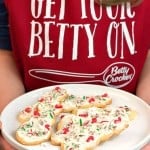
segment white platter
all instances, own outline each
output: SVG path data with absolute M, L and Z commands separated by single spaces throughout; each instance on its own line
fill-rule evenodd
M 135 120 L 131 122 L 130 126 L 118 136 L 113 138 L 112 139 L 108 141 L 103 143 L 94 150 L 140 150 L 144 145 L 150 141 L 150 106 L 147 104 L 141 99 L 127 92 L 120 90 L 108 87 L 96 85 L 86 84 L 65 84 L 63 85 L 58 85 L 61 87 L 65 88 L 70 93 L 77 95 L 93 95 L 107 93 L 112 97 L 113 101 L 112 105 L 116 106 L 123 105 L 127 105 L 131 107 L 137 111 L 137 116 Z M 26 106 L 32 104 L 34 104 L 41 95 L 52 88 L 54 88 L 54 86 L 49 86 L 51 87 L 47 87 L 35 90 L 25 94 L 15 99 L 5 107 L 5 108 L 1 114 L 2 128 L 2 133 L 5 139 L 12 145 L 19 150 L 59 150 L 59 147 L 51 145 L 49 142 L 43 143 L 41 145 L 33 146 L 25 146 L 19 143 L 15 140 L 15 131 L 19 125 L 17 120 L 16 117 L 19 111 L 20 111 Z

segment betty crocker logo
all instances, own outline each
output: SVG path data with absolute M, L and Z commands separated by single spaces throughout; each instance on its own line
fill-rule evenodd
M 103 75 L 103 80 L 106 85 L 111 86 L 118 88 L 124 87 L 125 86 L 129 84 L 132 80 L 135 74 L 135 70 L 133 66 L 131 64 L 124 62 L 117 62 L 119 63 L 110 64 L 112 65 L 108 66 Z

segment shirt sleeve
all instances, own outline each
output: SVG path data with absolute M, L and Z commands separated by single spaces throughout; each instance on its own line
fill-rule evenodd
M 4 3 L 4 0 L 0 0 L 0 49 L 12 50 L 11 49 L 11 45 L 9 32 L 8 17 L 7 11 Z

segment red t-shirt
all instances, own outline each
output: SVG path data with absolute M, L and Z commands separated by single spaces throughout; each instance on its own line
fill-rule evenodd
M 9 18 L 13 51 L 21 71 L 25 85 L 27 90 L 30 90 L 50 85 L 69 83 L 88 83 L 104 85 L 123 89 L 132 92 L 134 92 L 141 71 L 147 54 L 148 48 L 150 48 L 150 10 L 149 12 L 150 1 L 146 0 L 137 7 L 131 8 L 129 4 L 120 6 L 104 7 L 98 5 L 94 3 L 94 0 L 40 0 L 5 0 L 9 14 Z

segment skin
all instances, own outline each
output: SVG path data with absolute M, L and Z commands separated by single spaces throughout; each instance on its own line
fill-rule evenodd
M 11 51 L 1 50 L 0 51 L 0 80 L 1 78 L 0 85 L 0 93 L 4 93 L 2 94 L 0 94 L 0 100 L 1 102 L 0 107 L 0 111 L 2 111 L 2 110 L 6 105 L 7 104 L 13 99 L 22 94 L 25 92 L 23 83 L 22 82 L 21 77 L 19 73 L 14 60 L 13 55 Z
M 6 105 L 13 99 L 19 96 L 24 93 L 25 93 L 25 89 L 20 75 L 13 57 L 13 55 L 11 51 L 5 51 L 0 49 L 0 80 L 0 94 L 0 102 L 1 100 L 0 107 L 0 113 Z M 150 49 L 149 52 L 147 56 L 147 60 L 146 61 L 137 86 L 136 95 L 140 97 L 145 101 L 150 104 L 150 87 L 148 83 L 150 83 Z M 116 4 L 116 2 L 129 1 L 131 2 L 133 6 L 136 6 L 142 2 L 142 0 L 95 0 L 95 1 L 97 4 L 108 5 L 112 4 L 110 5 Z M 16 150 L 11 146 L 4 140 L 2 136 L 0 136 L 0 149 L 3 150 Z M 150 150 L 150 144 L 148 145 L 147 145 L 141 150 Z M 1 127 L 1 122 L 0 124 L 0 129 Z M 108 3 L 105 2 L 107 1 Z

